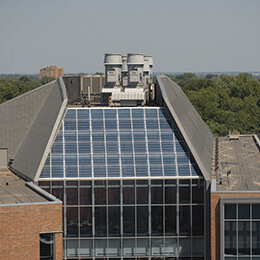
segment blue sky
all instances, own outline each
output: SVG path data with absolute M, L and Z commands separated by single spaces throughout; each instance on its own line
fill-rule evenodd
M 230 71 L 260 71 L 260 65 L 260 0 L 178 0 L 133 0 L 129 1 L 119 0 L 0 0 L 0 73 L 38 73 L 40 68 L 52 65 L 64 67 L 65 73 L 74 72 L 72 73 L 82 72 L 91 73 L 104 71 L 103 59 L 105 53 L 141 53 L 154 56 L 155 72 L 199 72 Z

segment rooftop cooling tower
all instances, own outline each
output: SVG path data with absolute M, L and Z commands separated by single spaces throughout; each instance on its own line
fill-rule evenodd
M 120 86 L 121 76 L 122 58 L 121 54 L 107 54 L 106 52 L 105 56 L 104 61 L 106 77 L 105 87 L 108 88 L 112 88 L 115 86 L 121 87 Z

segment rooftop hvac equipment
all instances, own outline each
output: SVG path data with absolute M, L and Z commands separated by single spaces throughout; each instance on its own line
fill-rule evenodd
M 121 83 L 123 87 L 126 87 L 128 84 L 128 71 L 127 60 L 127 56 L 122 56 L 122 70 L 121 68 L 122 74 L 122 83 Z
M 145 56 L 144 59 L 144 72 L 145 84 L 148 84 L 152 82 L 152 74 L 153 64 L 153 60 L 152 56 Z
M 131 87 L 136 87 L 142 85 L 143 85 L 143 78 L 144 60 L 144 55 L 142 54 L 128 54 L 127 58 L 128 72 L 128 86 Z
M 105 78 L 105 87 L 108 88 L 112 88 L 116 86 L 120 87 L 121 76 L 122 58 L 121 54 L 107 54 L 106 52 L 105 56 L 104 61 L 106 77 Z

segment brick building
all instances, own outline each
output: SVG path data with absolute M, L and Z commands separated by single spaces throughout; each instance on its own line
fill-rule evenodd
M 16 176 L 8 170 L 1 170 L 0 173 L 0 259 L 4 260 L 23 259 L 33 260 L 38 259 L 63 259 L 62 244 L 62 202 L 38 187 L 31 183 L 27 183 Z
M 212 174 L 211 195 L 211 260 L 229 260 L 250 259 L 254 260 L 259 259 L 260 253 L 260 166 L 259 168 L 260 157 L 259 153 L 260 145 L 258 137 L 251 135 L 239 135 L 235 138 L 224 137 L 216 139 L 216 149 L 215 158 L 217 162 Z
M 59 76 L 63 76 L 64 74 L 64 70 L 63 68 L 59 68 L 53 65 L 42 69 L 40 69 L 40 79 L 42 79 L 44 77 L 49 77 L 58 78 Z

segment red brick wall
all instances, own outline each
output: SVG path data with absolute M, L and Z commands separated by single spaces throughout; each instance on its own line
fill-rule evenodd
M 211 193 L 211 260 L 219 260 L 220 258 L 220 198 L 229 197 L 237 197 L 250 198 L 260 197 L 260 193 Z
M 54 237 L 55 241 L 55 259 L 59 260 L 63 259 L 62 230 L 62 204 L 40 204 L 36 205 L 1 206 L 0 207 L 0 260 L 25 260 L 35 260 L 39 259 L 39 233 L 55 233 Z

